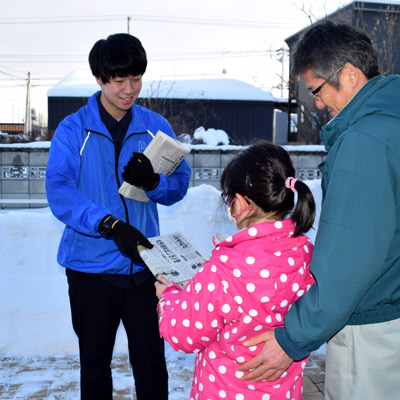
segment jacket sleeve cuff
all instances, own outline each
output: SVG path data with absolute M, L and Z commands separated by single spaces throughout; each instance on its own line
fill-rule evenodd
M 279 344 L 289 357 L 296 361 L 301 360 L 309 355 L 309 353 L 301 348 L 294 342 L 292 340 L 289 336 L 284 327 L 280 327 L 275 329 L 275 338 Z

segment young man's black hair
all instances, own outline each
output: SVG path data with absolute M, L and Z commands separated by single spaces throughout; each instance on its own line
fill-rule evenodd
M 109 82 L 111 78 L 143 75 L 147 67 L 147 59 L 146 52 L 139 39 L 129 34 L 124 33 L 112 34 L 106 39 L 102 39 L 96 42 L 89 54 L 89 63 L 93 75 L 101 80 L 105 84 Z

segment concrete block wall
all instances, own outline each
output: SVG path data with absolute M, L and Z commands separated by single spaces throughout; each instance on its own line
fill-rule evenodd
M 187 159 L 192 168 L 192 174 L 190 186 L 198 186 L 202 184 L 208 184 L 220 189 L 220 178 L 223 170 L 229 162 L 240 150 L 219 151 L 215 150 L 193 150 Z M 304 150 L 304 146 L 301 147 L 302 150 L 293 150 L 294 146 L 290 146 L 289 152 L 296 172 L 296 177 L 301 180 L 321 179 L 321 175 L 318 169 L 318 165 L 326 158 L 326 151 L 309 151 Z
M 45 186 L 45 176 L 49 147 L 30 147 L 11 145 L 2 145 L 0 149 L 0 165 L 1 169 L 0 190 L 0 208 L 4 209 L 13 208 L 34 208 L 47 206 Z M 187 158 L 192 169 L 190 187 L 198 186 L 202 184 L 208 184 L 220 189 L 220 179 L 223 170 L 229 162 L 242 148 L 228 150 L 203 150 L 193 149 Z M 317 167 L 324 159 L 326 155 L 325 151 L 307 151 L 304 146 L 300 146 L 297 151 L 296 146 L 289 146 L 287 149 L 291 156 L 296 172 L 296 177 L 302 180 L 316 179 L 320 178 L 320 173 Z
M 317 153 L 295 152 L 290 152 L 291 157 L 294 167 L 296 170 L 296 177 L 301 180 L 305 180 L 320 179 L 322 175 L 318 169 L 318 165 L 325 159 L 326 153 L 324 152 Z
M 190 185 L 191 187 L 203 184 L 208 184 L 220 189 L 220 180 L 222 172 L 225 167 L 229 162 L 240 150 L 225 151 L 203 150 L 192 150 L 189 156 L 188 160 L 192 170 L 192 175 Z
M 5 146 L 0 148 L 0 165 L 1 169 L 0 190 L 0 200 L 1 208 L 33 208 L 47 206 L 47 201 L 45 187 L 45 175 L 48 158 L 48 148 L 20 147 L 7 147 Z

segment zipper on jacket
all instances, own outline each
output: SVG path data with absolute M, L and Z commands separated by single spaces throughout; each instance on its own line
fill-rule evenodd
M 116 147 L 114 141 L 113 141 L 115 152 L 115 174 L 118 186 L 120 188 L 121 184 L 118 173 L 119 159 L 120 154 L 122 149 L 128 138 L 132 137 L 131 136 L 143 134 L 147 134 L 147 132 L 138 132 L 136 133 L 132 133 L 128 135 L 125 135 L 125 137 L 121 144 L 121 147 L 119 148 Z M 129 223 L 129 217 L 128 210 L 126 202 L 124 198 L 121 194 L 119 194 L 125 209 L 126 222 Z
M 97 131 L 86 129 L 84 130 L 89 133 L 87 134 L 94 133 L 104 137 L 112 142 L 114 147 L 115 167 L 115 171 L 114 171 L 118 187 L 122 186 L 121 185 L 118 174 L 119 158 L 120 153 L 124 144 L 126 140 L 126 136 L 124 139 L 123 143 L 121 144 L 121 148 L 118 149 L 115 145 L 115 143 L 112 138 L 111 138 L 105 134 Z M 125 202 L 124 198 L 120 193 L 119 195 L 124 206 L 126 222 L 129 224 L 129 216 L 126 202 Z M 138 134 L 142 134 L 141 132 Z
M 117 148 L 114 141 L 112 141 L 114 146 L 115 166 L 115 175 L 117 183 L 117 185 L 118 189 L 121 185 L 121 184 L 118 173 L 119 159 L 119 158 L 123 143 L 122 143 L 120 148 Z M 119 193 L 120 198 L 122 202 L 125 212 L 126 223 L 130 224 L 130 222 L 128 210 L 126 202 L 123 196 Z M 134 262 L 131 258 L 130 271 L 129 275 L 132 276 Z
M 147 132 L 137 132 L 139 133 L 134 133 L 127 135 L 125 135 L 125 137 L 121 144 L 120 148 L 116 147 L 114 142 L 113 141 L 115 152 L 115 174 L 118 186 L 120 188 L 121 184 L 118 173 L 119 159 L 120 154 L 122 149 L 128 138 L 135 135 L 142 134 L 147 134 Z M 126 202 L 123 196 L 124 195 L 119 194 L 125 210 L 126 222 L 130 225 L 128 210 Z M 130 276 L 132 276 L 134 260 L 131 260 L 130 272 Z
M 112 142 L 114 147 L 115 165 L 115 175 L 118 187 L 119 188 L 121 184 L 118 173 L 119 159 L 120 153 L 122 149 L 128 138 L 135 135 L 148 134 L 148 132 L 141 132 L 133 133 L 126 135 L 122 143 L 120 148 L 117 148 L 113 139 L 103 133 L 87 129 L 84 130 L 89 133 L 87 134 L 94 133 L 100 135 L 106 138 Z M 126 202 L 123 196 L 119 193 L 125 212 L 126 223 L 130 224 L 129 214 Z M 132 276 L 134 262 L 131 259 L 130 274 Z

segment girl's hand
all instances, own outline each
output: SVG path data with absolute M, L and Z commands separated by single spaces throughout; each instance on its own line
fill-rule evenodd
M 162 294 L 166 287 L 170 286 L 172 283 L 171 281 L 164 276 L 162 275 L 158 275 L 157 277 L 157 281 L 155 282 L 156 294 L 159 300 L 162 295 Z

